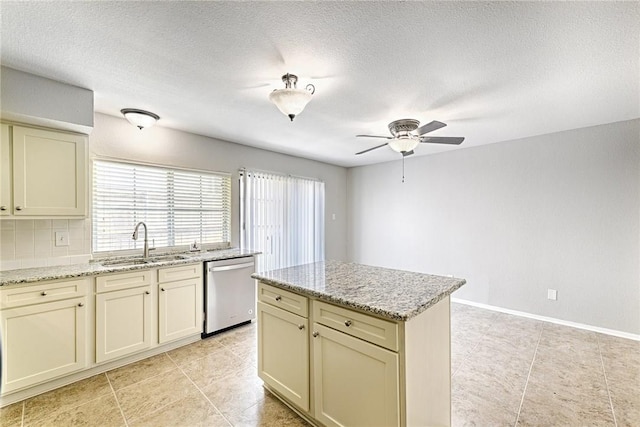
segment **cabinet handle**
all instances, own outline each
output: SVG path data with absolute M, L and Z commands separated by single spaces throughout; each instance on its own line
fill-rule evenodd
M 22 207 L 21 206 L 17 206 L 14 208 L 18 211 L 21 211 L 22 209 Z
M 279 295 L 278 294 L 275 298 L 276 301 L 281 301 L 282 297 Z
M 350 327 L 352 325 L 352 321 L 350 320 L 346 320 L 344 323 L 344 324 L 346 327 Z
M 0 206 L 0 211 L 5 211 L 7 210 L 6 206 Z
M 46 291 L 42 291 L 41 294 L 41 296 L 46 296 L 47 294 L 47 292 Z
M 306 327 L 302 324 L 299 324 L 298 327 L 299 330 L 302 330 Z
M 83 307 L 84 305 L 85 304 L 81 302 L 79 303 L 78 304 L 79 307 Z
M 315 331 L 312 335 L 314 338 L 319 336 L 319 332 Z
M 150 293 L 150 291 L 145 291 L 145 294 L 149 295 Z M 164 290 L 164 289 L 163 288 L 163 290 Z

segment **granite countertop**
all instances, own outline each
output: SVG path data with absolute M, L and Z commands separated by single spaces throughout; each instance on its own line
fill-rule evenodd
M 347 307 L 356 309 L 394 320 L 406 321 L 426 310 L 465 284 L 466 280 L 457 278 L 440 276 L 336 261 L 324 261 L 276 270 L 254 273 L 252 277 L 271 285 Z
M 184 257 L 180 259 L 174 259 L 131 265 L 104 265 L 100 262 L 115 260 L 111 258 L 103 260 L 95 260 L 87 263 L 45 267 L 0 271 L 0 286 L 4 286 L 28 283 L 34 283 L 46 280 L 50 280 L 80 277 L 161 267 L 210 261 L 253 256 L 261 252 L 232 248 L 197 252 L 166 254 L 164 255 L 178 255 Z M 158 254 L 153 254 L 150 259 L 165 256 Z M 143 259 L 139 257 L 127 257 L 127 259 Z

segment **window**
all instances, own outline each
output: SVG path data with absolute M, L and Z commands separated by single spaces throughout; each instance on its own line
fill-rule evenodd
M 200 244 L 215 246 L 228 246 L 230 239 L 230 175 L 210 173 L 120 162 L 95 160 L 93 164 L 93 199 L 92 216 L 93 236 L 92 240 L 93 252 L 106 252 L 141 249 L 143 244 L 142 236 L 136 241 L 132 240 L 132 234 L 136 224 L 142 220 L 148 227 L 150 245 L 159 248 L 186 246 L 196 241 Z
M 257 270 L 263 271 L 324 260 L 324 183 L 317 180 L 252 171 L 241 171 L 241 247 L 261 251 L 262 255 L 257 258 Z

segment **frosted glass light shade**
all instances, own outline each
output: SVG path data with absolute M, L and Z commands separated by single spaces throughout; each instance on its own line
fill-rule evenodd
M 293 121 L 296 115 L 303 111 L 305 107 L 311 99 L 312 93 L 305 89 L 286 88 L 282 89 L 273 90 L 269 95 L 269 99 L 276 105 L 279 110 Z
M 153 113 L 143 110 L 127 108 L 128 109 L 122 109 L 121 112 L 128 121 L 135 126 L 141 129 L 153 126 L 160 118 L 159 116 Z
M 412 151 L 420 142 L 416 139 L 412 138 L 408 136 L 403 136 L 396 138 L 392 139 L 388 144 L 390 148 L 399 153 Z

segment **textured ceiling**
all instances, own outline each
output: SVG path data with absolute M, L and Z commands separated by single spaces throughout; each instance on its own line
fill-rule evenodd
M 387 123 L 398 118 L 415 118 L 424 123 L 435 119 L 449 124 L 431 136 L 466 136 L 462 148 L 640 117 L 640 2 L 110 2 L 12 2 L 0 1 L 1 27 L 1 58 L 2 65 L 94 90 L 96 111 L 117 116 L 124 107 L 148 109 L 163 117 L 158 125 L 345 166 L 368 164 L 401 158 L 387 147 L 358 156 L 353 153 L 380 144 L 381 140 L 353 137 L 361 133 L 387 135 Z M 268 101 L 269 91 L 283 86 L 279 78 L 286 72 L 297 74 L 302 86 L 312 82 L 317 88 L 310 105 L 292 123 Z M 424 155 L 457 148 L 420 144 L 415 155 Z

